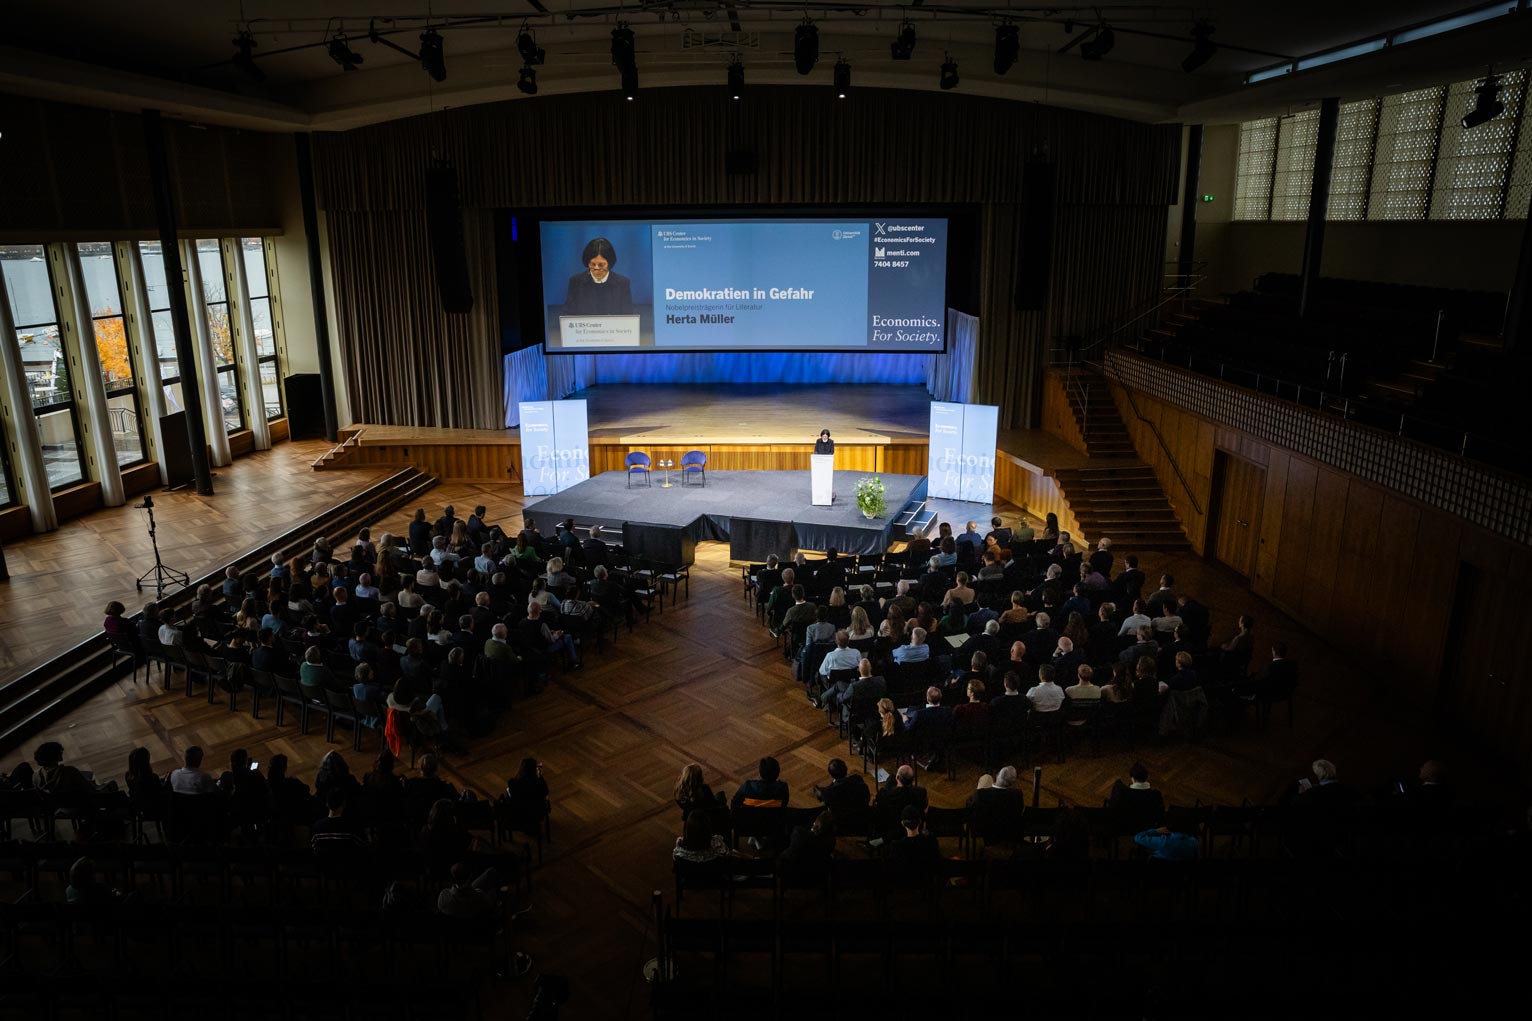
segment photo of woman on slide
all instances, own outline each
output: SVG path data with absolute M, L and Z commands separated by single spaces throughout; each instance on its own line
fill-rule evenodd
M 636 315 L 629 278 L 613 271 L 618 257 L 611 242 L 604 237 L 595 237 L 584 246 L 581 259 L 586 269 L 569 278 L 566 300 L 563 309 L 563 315 Z

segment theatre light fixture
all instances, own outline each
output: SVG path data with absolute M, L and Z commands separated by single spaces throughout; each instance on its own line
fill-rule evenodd
M 894 41 L 890 43 L 891 59 L 907 61 L 911 59 L 917 42 L 916 30 L 910 21 L 904 20 Z
M 537 95 L 538 89 L 535 68 L 530 65 L 525 65 L 520 69 L 517 85 L 518 90 L 527 95 Z
M 1217 50 L 1217 44 L 1210 41 L 1215 28 L 1207 19 L 1199 19 L 1193 27 L 1191 33 L 1194 40 L 1193 50 L 1182 62 L 1183 71 L 1190 73 L 1200 68 L 1210 60 Z
M 994 61 L 994 73 L 1004 76 L 1014 65 L 1019 56 L 1019 31 L 1017 25 L 1007 22 L 995 26 Z
M 419 38 L 420 42 L 419 57 L 422 67 L 435 82 L 445 81 L 446 75 L 443 41 L 441 35 L 433 28 L 428 28 Z
M 1491 74 L 1475 87 L 1475 101 L 1473 107 L 1461 118 L 1461 126 L 1465 129 L 1475 128 L 1501 115 L 1505 109 L 1503 102 L 1499 99 L 1500 81 L 1497 77 Z
M 328 44 L 328 55 L 346 72 L 355 71 L 364 62 L 364 58 L 349 47 L 347 39 L 342 35 L 338 35 Z
M 833 68 L 833 82 L 838 98 L 843 99 L 847 98 L 851 85 L 851 65 L 843 59 L 838 59 Z
M 259 66 L 254 62 L 252 50 L 258 45 L 247 28 L 241 31 L 233 41 L 237 51 L 233 59 L 234 66 L 255 82 L 262 82 L 266 76 Z
M 745 84 L 745 68 L 740 58 L 736 53 L 727 69 L 727 87 L 732 99 L 737 100 L 741 99 Z
M 517 39 L 517 49 L 525 64 L 535 67 L 545 64 L 546 50 L 537 45 L 535 36 L 529 29 L 523 28 Z
M 794 34 L 794 61 L 797 72 L 801 75 L 811 74 L 819 55 L 819 44 L 817 27 L 806 15 L 803 22 L 798 25 Z
M 1102 24 L 1091 37 L 1080 44 L 1080 54 L 1083 59 L 1089 61 L 1099 61 L 1112 50 L 1115 44 L 1115 35 L 1110 25 Z
M 940 68 L 939 86 L 943 90 L 951 90 L 959 84 L 958 67 L 957 63 L 951 58 L 950 54 L 945 54 L 945 59 Z

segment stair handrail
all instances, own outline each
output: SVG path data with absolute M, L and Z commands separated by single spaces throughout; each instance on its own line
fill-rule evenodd
M 1142 423 L 1147 425 L 1170 466 L 1181 484 L 1183 490 L 1200 517 L 1204 512 L 1194 492 L 1183 474 L 1175 457 L 1153 421 L 1142 415 L 1137 407 L 1131 387 L 1123 386 L 1122 390 L 1126 397 L 1134 416 Z M 1111 352 L 1105 352 L 1103 358 L 1109 357 Z
M 359 446 L 361 436 L 364 430 L 358 429 L 355 433 L 343 438 L 340 442 L 323 453 L 311 463 L 311 468 L 317 469 L 332 454 L 340 454 L 354 442 Z

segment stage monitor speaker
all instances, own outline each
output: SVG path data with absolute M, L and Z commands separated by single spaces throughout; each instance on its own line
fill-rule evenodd
M 1051 162 L 1029 161 L 1024 167 L 1022 190 L 1020 236 L 1015 279 L 1014 306 L 1019 311 L 1042 311 L 1048 299 L 1054 212 L 1055 167 Z
M 186 413 L 182 411 L 162 416 L 159 421 L 161 437 L 160 461 L 164 468 L 167 486 L 176 486 L 188 484 L 194 480 L 190 441 L 187 429 Z
M 326 434 L 320 380 L 318 373 L 291 374 L 284 379 L 285 396 L 290 440 L 321 438 Z
M 428 234 L 436 280 L 444 313 L 462 314 L 472 311 L 474 301 L 468 278 L 468 271 L 455 168 L 446 163 L 435 163 L 426 171 L 426 210 Z

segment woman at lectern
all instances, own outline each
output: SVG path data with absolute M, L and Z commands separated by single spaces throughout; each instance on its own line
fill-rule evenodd
M 598 237 L 588 242 L 582 253 L 582 262 L 587 269 L 569 278 L 563 311 L 564 315 L 635 315 L 630 279 L 612 271 L 618 258 L 609 239 Z
M 814 454 L 834 454 L 834 443 L 828 429 L 822 429 L 814 446 Z

